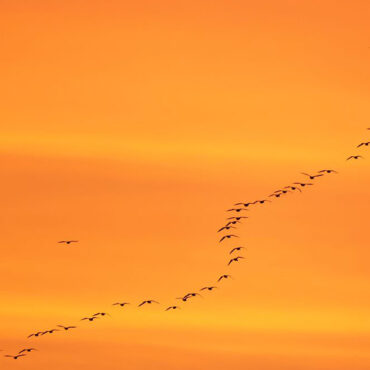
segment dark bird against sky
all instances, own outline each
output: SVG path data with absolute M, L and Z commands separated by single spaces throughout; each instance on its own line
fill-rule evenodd
M 154 303 L 158 304 L 160 303 L 154 300 L 144 300 L 146 301 L 142 301 L 138 306 L 138 307 L 142 306 L 146 304 L 150 304 Z
M 224 235 L 220 240 L 219 242 L 221 242 L 226 239 L 229 239 L 233 237 L 239 237 L 239 236 L 232 234 L 227 234 L 229 235 Z

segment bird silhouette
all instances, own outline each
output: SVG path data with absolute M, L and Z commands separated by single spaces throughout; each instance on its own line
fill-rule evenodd
M 369 146 L 370 145 L 370 141 L 366 142 L 363 142 L 356 146 L 358 147 L 365 146 Z
M 28 336 L 27 338 L 33 337 L 31 336 L 37 337 L 41 335 L 42 335 L 43 332 L 40 331 L 40 332 L 33 333 Z
M 58 325 L 56 326 L 62 328 L 66 331 L 67 331 L 71 329 L 78 328 L 75 326 L 68 326 Z
M 120 307 L 124 307 L 126 305 L 131 303 L 128 302 L 117 302 L 112 305 L 119 305 Z
M 232 277 L 231 275 L 223 274 L 225 275 L 221 275 L 217 281 L 218 282 L 219 282 L 223 279 L 233 278 Z
M 329 174 L 333 173 L 337 174 L 338 172 L 334 170 L 330 169 L 326 169 L 318 171 L 318 173 L 325 173 Z
M 138 306 L 138 307 L 142 306 L 146 304 L 150 304 L 155 303 L 159 304 L 160 303 L 154 300 L 144 300 L 146 301 L 142 301 Z
M 353 155 L 349 157 L 345 160 L 355 159 L 356 159 L 356 160 L 360 158 L 362 159 L 364 158 L 360 155 Z
M 100 312 L 96 313 L 92 315 L 93 317 L 102 316 L 110 316 L 110 314 L 105 312 Z
M 202 297 L 199 293 L 193 292 L 189 293 L 188 293 L 182 297 L 178 297 L 177 299 L 180 299 L 185 302 L 190 298 L 193 297 L 198 296 Z
M 242 206 L 247 207 L 254 204 L 254 202 L 250 202 L 242 203 L 244 202 L 241 202 L 233 204 L 236 206 L 239 205 L 244 205 Z
M 72 243 L 76 243 L 79 241 L 77 240 L 61 240 L 63 241 L 58 241 L 58 243 L 63 243 L 68 245 Z
M 293 183 L 299 185 L 302 187 L 308 186 L 312 186 L 314 184 L 310 183 L 306 183 L 297 182 Z
M 232 209 L 228 209 L 227 212 L 236 211 L 234 212 L 248 211 L 247 209 L 243 208 L 230 208 Z
M 224 235 L 220 240 L 219 242 L 221 242 L 226 239 L 230 239 L 232 237 L 239 237 L 239 236 L 232 234 L 227 234 L 229 235 Z
M 186 295 L 182 297 L 178 297 L 175 299 L 179 299 L 183 301 L 184 302 L 185 302 L 192 296 Z
M 95 320 L 95 319 L 99 319 L 99 317 L 97 316 L 93 316 L 91 317 L 86 317 L 81 319 L 80 321 L 89 320 L 91 322 Z
M 231 225 L 234 225 L 238 223 L 242 223 L 241 222 L 237 220 L 233 220 L 233 221 L 226 222 L 228 223 L 224 226 L 227 227 Z
M 16 355 L 12 356 L 14 355 L 6 355 L 3 357 L 14 358 L 12 359 L 16 360 L 20 357 L 23 357 L 27 355 L 24 354 L 20 354 Z
M 299 187 L 295 186 L 287 186 L 283 188 L 286 189 L 290 189 L 294 191 L 297 190 L 300 192 L 302 192 L 302 191 Z
M 262 199 L 264 200 L 257 200 L 253 203 L 257 203 L 264 204 L 266 202 L 271 202 L 271 201 L 267 199 Z
M 231 217 L 228 217 L 227 220 L 234 220 L 239 221 L 239 220 L 248 218 L 248 216 L 235 216 Z
M 206 290 L 211 291 L 219 287 L 213 286 L 207 286 L 202 288 L 201 287 L 200 291 Z
M 223 227 L 218 230 L 218 232 L 220 232 L 224 230 L 235 229 L 237 228 L 232 226 L 227 226 L 227 225 Z
M 56 331 L 61 331 L 58 329 L 50 329 L 52 330 L 47 330 L 40 334 L 43 335 L 48 334 L 52 334 Z
M 231 254 L 235 251 L 240 251 L 242 249 L 247 249 L 244 247 L 236 247 L 234 248 L 228 253 Z
M 276 192 L 275 192 L 271 194 L 270 193 L 269 197 L 274 197 L 278 198 L 284 193 Z
M 21 353 L 28 352 L 37 351 L 37 349 L 33 348 L 24 348 L 26 349 L 22 349 L 22 350 L 17 353 L 19 354 L 23 354 Z
M 319 177 L 323 176 L 323 174 L 309 175 L 311 174 L 304 173 L 300 173 L 302 174 L 309 177 L 312 181 L 313 180 L 317 177 Z
M 180 307 L 178 306 L 170 306 L 166 308 L 165 311 L 173 310 L 180 309 Z
M 229 260 L 231 261 L 228 262 L 228 266 L 229 265 L 233 262 L 236 262 L 240 260 L 238 259 L 245 259 L 245 257 L 239 256 L 236 257 Z

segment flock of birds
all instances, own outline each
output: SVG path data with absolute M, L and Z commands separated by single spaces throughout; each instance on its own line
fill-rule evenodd
M 304 172 L 300 173 L 308 178 L 312 182 L 298 181 L 276 190 L 264 199 L 260 199 L 249 202 L 241 202 L 235 203 L 233 207 L 226 211 L 231 212 L 231 216 L 226 218 L 226 224 L 219 229 L 218 232 L 227 232 L 230 230 L 237 230 L 237 225 L 242 224 L 243 220 L 249 218 L 246 216 L 241 216 L 240 212 L 248 211 L 248 207 L 255 205 L 262 205 L 267 202 L 271 202 L 270 198 L 279 198 L 286 194 L 296 192 L 302 192 L 303 188 L 314 185 L 314 180 L 325 175 L 332 174 L 337 174 L 338 172 L 332 169 L 321 169 L 317 173 L 309 174 Z M 69 331 L 73 329 L 77 329 L 77 326 L 73 325 L 66 326 L 57 324 L 56 328 L 41 331 L 37 331 L 27 336 L 27 338 L 37 338 L 46 335 L 53 334 L 59 331 Z M 245 259 L 245 256 L 239 255 L 235 256 L 234 252 L 239 252 L 247 249 L 242 246 L 232 248 L 229 252 L 229 259 L 227 263 L 228 266 L 241 260 Z M 27 355 L 32 352 L 37 350 L 35 347 L 21 349 L 17 354 L 13 355 L 6 354 L 5 357 L 16 360 Z M 80 321 L 85 321 L 92 322 L 96 320 L 111 315 L 106 312 L 97 312 L 92 315 L 81 318 Z M 200 293 L 196 292 L 190 292 L 175 299 L 185 302 L 192 298 L 198 296 L 202 297 Z M 159 304 L 159 302 L 153 299 L 146 299 L 138 303 L 136 307 L 142 307 L 146 305 Z M 237 234 L 227 233 L 220 238 L 219 243 L 232 238 L 239 238 Z M 228 274 L 222 274 L 216 281 L 217 284 L 226 279 L 232 279 L 232 276 Z M 218 285 L 202 287 L 199 291 L 211 291 L 220 287 Z M 355 154 L 348 157 L 346 160 L 353 160 L 364 159 L 363 155 Z M 77 240 L 62 240 L 57 243 L 68 245 L 80 242 Z M 122 308 L 131 303 L 129 302 L 116 302 L 111 305 Z M 180 309 L 180 305 L 173 305 L 165 308 L 164 311 L 171 311 Z M 370 140 L 359 144 L 357 148 L 370 146 Z

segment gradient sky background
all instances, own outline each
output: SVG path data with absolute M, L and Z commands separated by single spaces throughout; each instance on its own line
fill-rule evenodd
M 369 29 L 370 2 L 366 1 L 245 1 L 117 1 L 22 1 L 2 0 L 0 7 L 1 56 L 0 61 L 0 162 L 1 170 L 0 349 L 9 354 L 31 344 L 40 351 L 18 361 L 0 358 L 0 369 L 110 370 L 131 369 L 236 369 L 271 370 L 280 369 L 357 370 L 370 368 L 369 269 L 370 154 L 367 149 L 354 149 L 359 142 L 369 139 L 370 36 Z M 247 261 L 228 268 L 225 264 L 228 249 L 240 243 L 228 242 L 220 247 L 216 231 L 224 222 L 225 210 L 236 201 L 255 200 L 290 182 L 302 179 L 301 173 L 330 167 L 341 173 L 316 180 L 319 185 L 252 211 L 240 231 L 242 245 L 247 246 Z M 214 282 L 218 276 L 230 271 L 236 279 L 224 282 L 222 288 L 190 302 L 181 312 L 163 312 L 163 306 L 117 309 L 109 305 L 118 300 L 137 301 L 151 297 L 169 305 L 179 302 L 173 298 Z M 77 322 L 80 330 L 26 341 L 30 332 Z M 113 317 L 91 323 L 79 323 L 79 318 L 101 310 L 111 312 Z M 79 239 L 81 244 L 67 248 L 55 242 L 65 238 Z M 347 163 L 346 156 L 362 152 L 367 160 Z

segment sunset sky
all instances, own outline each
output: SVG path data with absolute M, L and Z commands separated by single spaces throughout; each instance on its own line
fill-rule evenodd
M 0 2 L 1 59 L 0 122 L 1 213 L 0 308 L 0 369 L 106 370 L 205 370 L 364 370 L 370 368 L 370 271 L 369 267 L 370 147 L 355 148 L 362 141 L 370 141 L 370 34 L 369 29 L 370 1 L 364 0 L 218 0 L 99 1 L 95 0 L 4 0 Z M 299 172 L 313 172 L 330 167 L 340 172 L 315 179 L 315 186 L 251 209 L 237 233 L 241 239 L 219 242 L 227 211 L 235 202 L 259 199 L 292 182 L 308 180 Z M 175 298 L 215 282 L 225 272 L 235 278 L 220 283 L 220 288 L 184 303 L 180 311 L 164 312 L 165 307 L 182 303 Z M 29 333 L 55 328 L 57 324 L 78 325 L 78 329 L 26 340 Z M 245 260 L 227 267 L 230 248 L 245 245 Z M 26 347 L 36 347 L 38 351 L 16 361 L 2 357 Z M 112 316 L 89 323 L 79 319 L 99 311 L 109 312 Z M 139 301 L 152 298 L 162 304 L 136 308 Z M 65 239 L 78 239 L 78 244 L 67 246 L 56 243 Z M 111 304 L 120 300 L 133 303 L 121 309 Z M 363 154 L 364 160 L 345 161 L 352 154 Z

